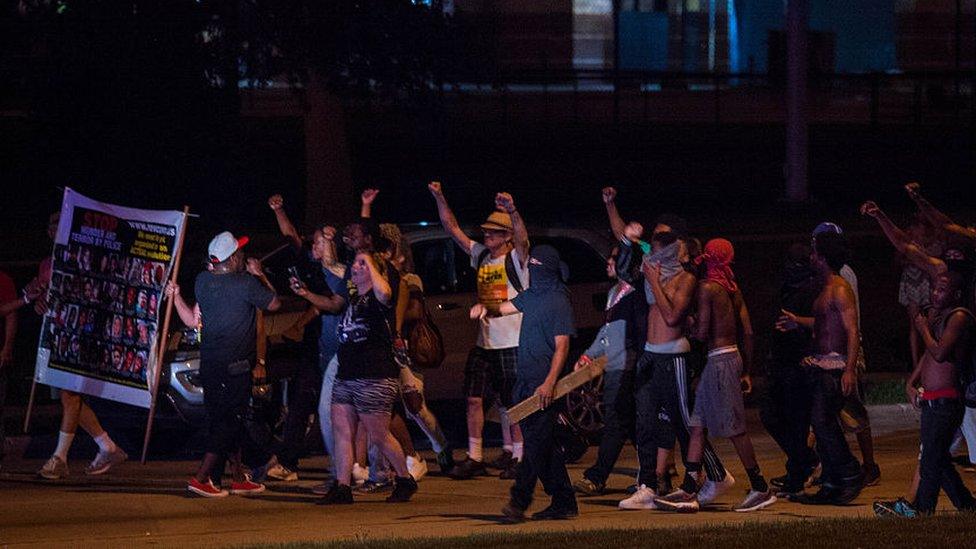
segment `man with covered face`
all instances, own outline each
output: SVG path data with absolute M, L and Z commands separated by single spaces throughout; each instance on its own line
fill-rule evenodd
M 518 370 L 512 397 L 515 402 L 531 397 L 538 398 L 542 410 L 523 419 L 520 424 L 525 440 L 525 458 L 518 466 L 509 501 L 501 512 L 510 521 L 522 521 L 532 501 L 536 482 L 541 481 L 546 493 L 553 499 L 548 507 L 532 516 L 534 520 L 568 519 L 578 515 L 578 509 L 562 451 L 555 443 L 556 409 L 552 406 L 556 383 L 567 359 L 571 337 L 575 334 L 572 309 L 564 279 L 565 264 L 561 262 L 557 250 L 551 246 L 541 245 L 531 250 L 528 265 L 531 287 L 511 300 L 497 305 L 476 304 L 470 311 L 474 320 L 522 313 L 518 344 Z

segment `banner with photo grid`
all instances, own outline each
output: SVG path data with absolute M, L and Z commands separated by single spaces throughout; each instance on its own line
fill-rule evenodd
M 150 384 L 155 378 L 161 305 L 183 226 L 183 212 L 136 209 L 95 201 L 69 189 L 65 191 L 53 253 L 53 270 L 48 295 L 48 310 L 43 320 L 34 380 L 44 384 L 148 408 L 151 402 Z

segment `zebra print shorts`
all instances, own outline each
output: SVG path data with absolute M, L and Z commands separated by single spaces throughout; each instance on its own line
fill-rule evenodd
M 336 379 L 332 394 L 332 404 L 352 405 L 358 415 L 373 414 L 391 414 L 394 403 L 399 396 L 399 381 L 395 378 L 365 379 L 348 380 L 342 379 Z

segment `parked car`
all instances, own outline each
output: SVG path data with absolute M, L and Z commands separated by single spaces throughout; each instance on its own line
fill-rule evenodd
M 427 304 L 434 321 L 443 335 L 446 355 L 444 363 L 438 368 L 423 371 L 426 395 L 429 400 L 462 399 L 463 375 L 467 355 L 476 342 L 476 327 L 468 315 L 470 306 L 476 303 L 475 273 L 469 258 L 437 224 L 422 224 L 401 225 L 404 237 L 411 247 L 416 271 L 424 282 Z M 548 244 L 555 247 L 569 267 L 568 284 L 578 333 L 572 342 L 572 362 L 587 347 L 604 321 L 604 307 L 610 284 L 605 273 L 605 259 L 611 243 L 608 238 L 598 233 L 582 229 L 530 228 L 531 244 Z M 203 415 L 203 391 L 198 378 L 199 354 L 195 347 L 192 330 L 180 334 L 180 344 L 171 347 L 172 353 L 164 366 L 162 377 L 165 381 L 160 395 L 188 422 L 198 421 Z M 601 383 L 599 379 L 568 396 L 564 420 L 579 433 L 591 440 L 599 437 L 602 427 L 602 410 L 600 406 Z M 269 317 L 284 326 L 304 303 L 295 302 L 282 313 Z M 287 378 L 287 357 L 276 361 L 268 359 L 276 378 Z M 272 345 L 269 352 L 272 357 L 283 354 L 279 345 Z
M 433 319 L 443 335 L 446 357 L 442 367 L 424 372 L 427 399 L 463 399 L 462 391 L 464 367 L 469 350 L 476 344 L 477 329 L 468 316 L 470 306 L 477 302 L 475 269 L 471 267 L 470 256 L 449 237 L 438 224 L 417 224 L 401 226 L 405 239 L 410 243 L 416 272 L 424 282 L 427 304 Z M 591 230 L 529 227 L 531 245 L 548 244 L 556 248 L 569 268 L 568 284 L 578 334 L 572 341 L 572 362 L 588 346 L 604 321 L 604 309 L 610 284 L 606 274 L 605 259 L 611 245 L 609 238 Z M 601 385 L 598 381 L 567 397 L 567 415 L 569 421 L 591 438 L 598 437 L 602 429 L 602 411 L 599 398 Z

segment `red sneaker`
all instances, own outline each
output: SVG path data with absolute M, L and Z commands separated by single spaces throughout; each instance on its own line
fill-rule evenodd
M 212 480 L 208 479 L 206 483 L 201 483 L 192 477 L 187 486 L 187 490 L 203 497 L 218 498 L 228 496 L 228 491 L 217 488 L 213 485 Z
M 240 482 L 233 482 L 231 485 L 230 494 L 243 495 L 245 496 L 260 493 L 266 490 L 264 484 L 253 482 L 249 476 L 245 476 L 245 480 Z

